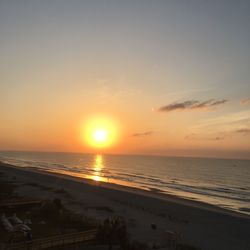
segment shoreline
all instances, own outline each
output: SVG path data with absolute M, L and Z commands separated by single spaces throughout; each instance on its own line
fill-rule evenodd
M 204 250 L 245 250 L 249 249 L 250 245 L 249 233 L 250 229 L 250 217 L 247 215 L 228 210 L 197 201 L 188 200 L 170 195 L 102 182 L 97 182 L 85 179 L 47 172 L 37 170 L 18 167 L 0 162 L 0 171 L 4 179 L 16 185 L 16 193 L 22 197 L 31 198 L 39 200 L 56 199 L 60 199 L 66 208 L 84 216 L 96 219 L 101 221 L 107 218 L 118 216 L 125 219 L 128 231 L 133 240 L 145 243 L 149 245 L 155 244 L 164 245 L 166 241 L 166 232 L 174 232 L 178 237 L 178 242 Z M 155 225 L 154 230 L 151 225 Z
M 52 176 L 58 178 L 62 178 L 66 180 L 74 181 L 79 183 L 83 183 L 87 185 L 96 186 L 101 187 L 105 189 L 115 190 L 144 196 L 165 201 L 173 202 L 178 204 L 196 208 L 201 209 L 207 210 L 211 212 L 214 212 L 232 216 L 245 219 L 250 219 L 250 215 L 236 211 L 231 210 L 197 200 L 193 200 L 178 196 L 173 194 L 169 194 L 152 190 L 140 189 L 135 187 L 131 187 L 108 182 L 98 181 L 93 180 L 86 178 L 74 176 L 60 173 L 51 171 L 45 171 L 38 169 L 27 167 L 20 167 L 2 162 L 0 160 L 0 167 L 4 166 L 5 167 L 13 168 L 17 170 L 35 173 L 48 176 Z

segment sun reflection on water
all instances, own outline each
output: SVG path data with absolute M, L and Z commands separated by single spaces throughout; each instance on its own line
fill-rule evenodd
M 103 156 L 99 154 L 97 155 L 96 155 L 94 159 L 93 170 L 93 174 L 90 178 L 95 181 L 100 181 L 107 182 L 107 178 L 106 178 L 102 176 L 102 172 L 104 167 L 103 160 Z

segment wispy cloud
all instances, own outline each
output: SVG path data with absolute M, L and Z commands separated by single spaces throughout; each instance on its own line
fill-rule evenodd
M 244 98 L 240 100 L 240 102 L 242 105 L 249 104 L 250 102 L 250 98 Z
M 189 96 L 194 93 L 199 93 L 211 91 L 216 89 L 215 85 L 214 87 L 204 88 L 197 88 L 191 89 L 189 88 L 185 90 L 173 92 L 165 91 L 167 92 L 166 94 L 164 90 L 161 95 L 158 95 L 158 97 L 172 97 L 170 96 L 180 98 L 182 98 L 180 97 L 184 98 Z
M 241 134 L 245 136 L 250 134 L 250 129 L 248 128 L 240 128 L 242 129 L 231 130 L 224 132 L 226 131 L 219 131 L 214 135 L 210 132 L 211 133 L 206 133 L 205 131 L 205 134 L 200 132 L 201 133 L 191 133 L 184 138 L 187 140 L 198 140 L 215 141 L 220 141 L 231 137 L 236 135 L 237 134 Z
M 158 110 L 160 112 L 168 112 L 178 110 L 196 110 L 203 109 L 207 110 L 215 108 L 220 105 L 224 104 L 225 103 L 229 101 L 225 99 L 220 100 L 210 99 L 211 100 L 204 101 L 190 100 L 182 102 L 177 102 L 169 104 L 165 106 L 160 107 Z
M 250 133 L 250 129 L 246 128 L 244 128 L 236 130 L 237 133 Z
M 223 140 L 224 140 L 224 137 L 220 136 L 216 136 L 217 137 L 209 138 L 207 139 L 212 140 L 218 141 Z
M 192 133 L 192 134 L 186 136 L 185 139 L 188 140 L 202 140 L 215 141 L 219 141 L 224 140 L 224 136 L 208 136 L 210 135 L 204 136 L 203 134 L 203 136 L 195 134 L 196 133 Z
M 153 134 L 153 131 L 145 131 L 147 132 L 137 133 L 132 134 L 132 137 L 141 137 L 148 136 Z
M 225 130 L 235 130 L 240 127 L 244 127 L 249 125 L 250 123 L 250 110 L 246 110 L 248 111 L 242 111 L 228 114 L 218 117 L 208 119 L 200 121 L 196 125 L 191 128 L 195 130 L 199 129 L 204 130 L 204 129 L 208 130 L 209 128 L 218 129 L 222 128 Z

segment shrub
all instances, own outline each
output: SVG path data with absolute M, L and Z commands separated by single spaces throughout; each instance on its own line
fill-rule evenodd
M 113 217 L 115 218 L 110 218 L 106 219 L 99 225 L 98 229 L 97 238 L 99 242 L 109 244 L 109 249 L 112 249 L 112 245 L 115 244 L 119 244 L 122 249 L 127 249 L 128 243 L 128 236 L 125 221 L 120 217 Z

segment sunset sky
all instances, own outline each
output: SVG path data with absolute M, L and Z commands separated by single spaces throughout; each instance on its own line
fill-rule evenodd
M 160 1 L 138 0 L 117 1 L 91 0 L 87 1 L 73 0 L 14 1 L 0 0 L 0 150 L 26 150 L 80 152 L 98 152 L 85 143 L 83 136 L 85 125 L 94 117 L 104 117 L 114 125 L 117 131 L 117 139 L 114 145 L 104 150 L 105 153 L 124 154 L 151 154 L 160 155 L 250 158 L 250 0 L 213 0 L 209 1 L 195 0 L 164 0 Z

